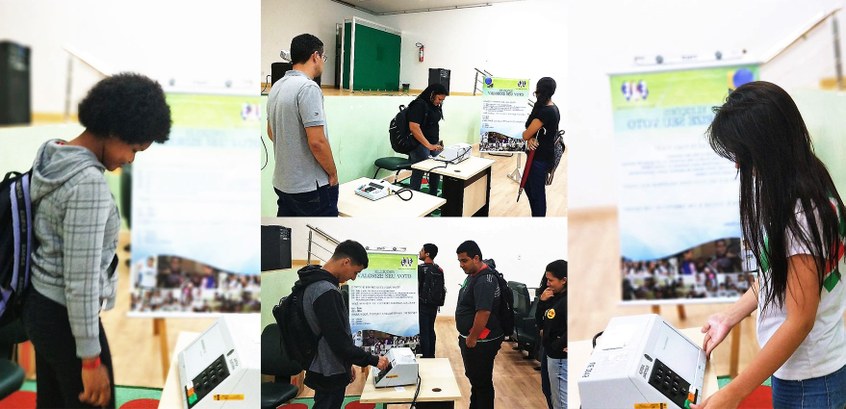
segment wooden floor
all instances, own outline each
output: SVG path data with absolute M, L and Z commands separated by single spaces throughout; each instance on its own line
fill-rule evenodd
M 568 306 L 568 337 L 571 341 L 591 339 L 596 333 L 603 330 L 613 316 L 651 313 L 650 306 L 620 306 L 621 296 L 619 234 L 616 209 L 605 209 L 598 211 L 571 211 L 568 220 L 569 289 Z M 680 319 L 676 306 L 661 306 L 662 317 L 678 328 L 701 327 L 709 315 L 723 310 L 728 304 L 685 306 L 686 319 Z M 740 371 L 748 364 L 758 351 L 754 320 L 751 316 L 741 323 Z M 712 353 L 712 364 L 716 365 L 718 375 L 729 375 L 729 337 Z M 570 368 L 570 373 L 578 369 Z
M 495 160 L 492 170 L 492 179 L 489 215 L 497 217 L 531 217 L 531 209 L 524 191 L 517 203 L 519 184 L 507 178 L 517 167 L 517 157 L 501 157 L 485 154 L 481 157 Z M 547 207 L 547 217 L 567 217 L 567 180 L 568 176 L 567 169 L 569 150 L 565 150 L 564 154 L 554 176 L 552 185 L 546 187 Z M 521 167 L 522 169 L 525 162 L 525 155 L 520 155 Z
M 540 372 L 534 369 L 540 364 L 535 359 L 525 359 L 526 354 L 512 349 L 513 344 L 505 341 L 495 359 L 494 376 L 494 385 L 496 393 L 495 407 L 500 408 L 545 408 L 546 404 L 540 385 Z M 439 316 L 436 321 L 435 329 L 437 334 L 436 351 L 436 357 L 449 359 L 462 394 L 462 399 L 456 402 L 455 408 L 469 407 L 470 385 L 464 374 L 463 363 L 457 342 L 458 336 L 454 318 Z M 355 382 L 347 386 L 346 395 L 360 395 L 363 388 L 364 376 L 358 376 Z M 313 396 L 314 391 L 306 387 L 299 397 L 309 397 Z M 407 405 L 388 405 L 390 409 L 407 408 Z

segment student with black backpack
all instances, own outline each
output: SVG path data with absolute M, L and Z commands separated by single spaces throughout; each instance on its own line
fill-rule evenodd
M 436 341 L 435 322 L 439 307 L 444 305 L 446 290 L 444 284 L 444 272 L 433 260 L 438 255 L 438 247 L 431 243 L 425 243 L 419 253 L 419 259 L 423 262 L 418 267 L 419 308 L 420 341 L 422 358 L 434 358 Z
M 526 128 L 522 135 L 523 139 L 527 141 L 527 149 L 536 151 L 530 167 L 524 170 L 529 173 L 525 188 L 526 194 L 529 200 L 532 217 L 545 217 L 547 212 L 547 202 L 545 192 L 545 187 L 549 177 L 548 173 L 554 168 L 556 159 L 556 147 L 563 148 L 559 142 L 557 146 L 560 116 L 558 108 L 551 99 L 556 89 L 556 82 L 551 77 L 543 77 L 537 82 L 535 94 L 537 100 L 525 124 Z
M 406 113 L 409 131 L 418 144 L 415 148 L 408 153 L 410 162 L 415 163 L 425 160 L 436 154 L 444 148 L 440 144 L 439 123 L 443 118 L 442 105 L 447 93 L 446 88 L 441 84 L 436 83 L 430 85 L 414 100 L 410 103 Z M 410 182 L 410 187 L 415 190 L 421 189 L 423 171 L 413 170 Z M 429 194 L 437 195 L 440 179 L 440 175 L 429 173 Z
M 104 176 L 105 169 L 112 171 L 134 160 L 136 153 L 146 150 L 154 142 L 162 143 L 167 141 L 171 125 L 171 113 L 161 86 L 143 75 L 124 73 L 104 79 L 95 85 L 79 105 L 78 117 L 85 130 L 70 141 L 55 139 L 44 142 L 34 159 L 30 189 L 34 218 L 34 233 L 39 245 L 32 255 L 31 284 L 23 303 L 22 322 L 35 350 L 37 387 L 36 404 L 38 408 L 115 407 L 113 367 L 108 343 L 99 315 L 101 311 L 114 307 L 117 285 L 115 254 L 121 222 L 117 207 Z
M 299 279 L 295 285 L 294 292 L 302 288 L 302 307 L 304 316 L 311 332 L 317 336 L 317 347 L 313 359 L 308 363 L 300 362 L 306 371 L 305 384 L 315 390 L 313 409 L 340 409 L 344 399 L 346 386 L 355 380 L 356 374 L 351 365 L 365 366 L 371 365 L 383 370 L 388 367 L 387 357 L 371 355 L 355 345 L 351 333 L 348 310 L 344 303 L 339 285 L 356 278 L 357 274 L 367 267 L 369 261 L 366 250 L 360 243 L 350 240 L 346 240 L 338 245 L 330 259 L 323 267 L 311 265 L 298 270 Z M 281 328 L 284 335 L 286 328 Z
M 494 361 L 509 327 L 513 331 L 513 315 L 509 319 L 505 315 L 505 310 L 510 310 L 510 293 L 506 284 L 503 289 L 503 278 L 490 264 L 483 261 L 481 251 L 476 242 L 468 240 L 462 243 L 456 251 L 460 266 L 467 276 L 459 293 L 455 316 L 457 329 L 459 333 L 458 339 L 466 375 L 471 385 L 470 409 L 493 409 L 495 394 L 493 380 Z

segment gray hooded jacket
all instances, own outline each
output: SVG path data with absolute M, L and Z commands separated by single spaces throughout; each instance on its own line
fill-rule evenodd
M 92 357 L 100 354 L 99 331 L 99 311 L 105 300 L 106 310 L 114 305 L 117 275 L 108 272 L 116 251 L 120 220 L 116 204 L 103 175 L 105 168 L 91 151 L 83 147 L 68 145 L 59 140 L 50 140 L 40 147 L 33 165 L 31 192 L 34 211 L 34 231 L 40 245 L 33 254 L 32 285 L 42 295 L 67 307 L 71 330 L 76 342 L 76 352 L 78 357 Z

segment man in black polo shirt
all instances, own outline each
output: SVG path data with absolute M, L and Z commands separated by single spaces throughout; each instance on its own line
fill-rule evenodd
M 498 315 L 501 294 L 497 278 L 493 272 L 482 260 L 482 255 L 478 245 L 473 241 L 462 242 L 456 251 L 460 267 L 468 275 L 459 293 L 455 316 L 457 329 L 459 333 L 459 344 L 465 369 L 465 374 L 471 384 L 470 409 L 493 409 L 495 393 L 492 376 L 494 360 L 504 338 Z

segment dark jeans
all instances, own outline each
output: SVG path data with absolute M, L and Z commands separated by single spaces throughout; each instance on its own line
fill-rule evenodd
M 422 145 L 418 145 L 415 149 L 409 152 L 409 160 L 412 164 L 431 158 L 429 157 L 437 152 L 431 151 L 427 149 Z M 440 175 L 433 173 L 429 173 L 428 185 L 429 187 L 429 194 L 437 196 L 440 179 Z M 420 190 L 422 182 L 423 171 L 413 170 L 410 182 L 410 187 L 415 190 Z
M 438 309 L 438 307 L 424 304 L 421 304 L 419 310 L 420 341 L 421 345 L 421 353 L 423 358 L 434 358 L 435 356 L 436 335 L 434 327 Z
M 316 389 L 314 396 L 314 404 L 311 409 L 340 409 L 344 401 L 346 385 L 336 389 Z
M 542 391 L 544 395 L 549 409 L 553 409 L 551 397 L 550 380 L 548 369 L 548 364 L 547 357 L 545 353 L 544 347 L 541 345 L 539 348 L 538 358 L 540 362 L 541 381 Z
M 494 359 L 499 350 L 503 340 L 502 337 L 497 340 L 488 342 L 478 342 L 474 348 L 467 348 L 465 339 L 459 336 L 459 345 L 465 369 L 465 375 L 468 379 L 471 385 L 470 409 L 494 409 L 495 394 L 493 380 Z
M 35 349 L 37 385 L 36 398 L 37 408 L 92 408 L 94 407 L 79 401 L 79 394 L 84 390 L 81 375 L 81 359 L 77 357 L 75 340 L 71 332 L 67 308 L 41 295 L 33 288 L 29 288 L 23 307 L 23 320 L 25 329 Z M 108 371 L 111 385 L 111 399 L 107 407 L 115 409 L 115 388 L 110 351 L 102 323 L 99 324 L 99 339 L 101 347 L 100 360 Z
M 339 185 L 332 186 L 324 185 L 313 191 L 293 194 L 284 193 L 274 188 L 278 198 L 277 203 L 278 206 L 277 217 L 319 216 L 326 217 L 337 217 L 339 213 L 337 208 L 338 203 Z
M 534 159 L 529 170 L 529 175 L 525 187 L 526 196 L 529 200 L 532 217 L 546 217 L 547 205 L 545 190 L 547 175 L 551 165 L 547 162 L 541 161 Z

